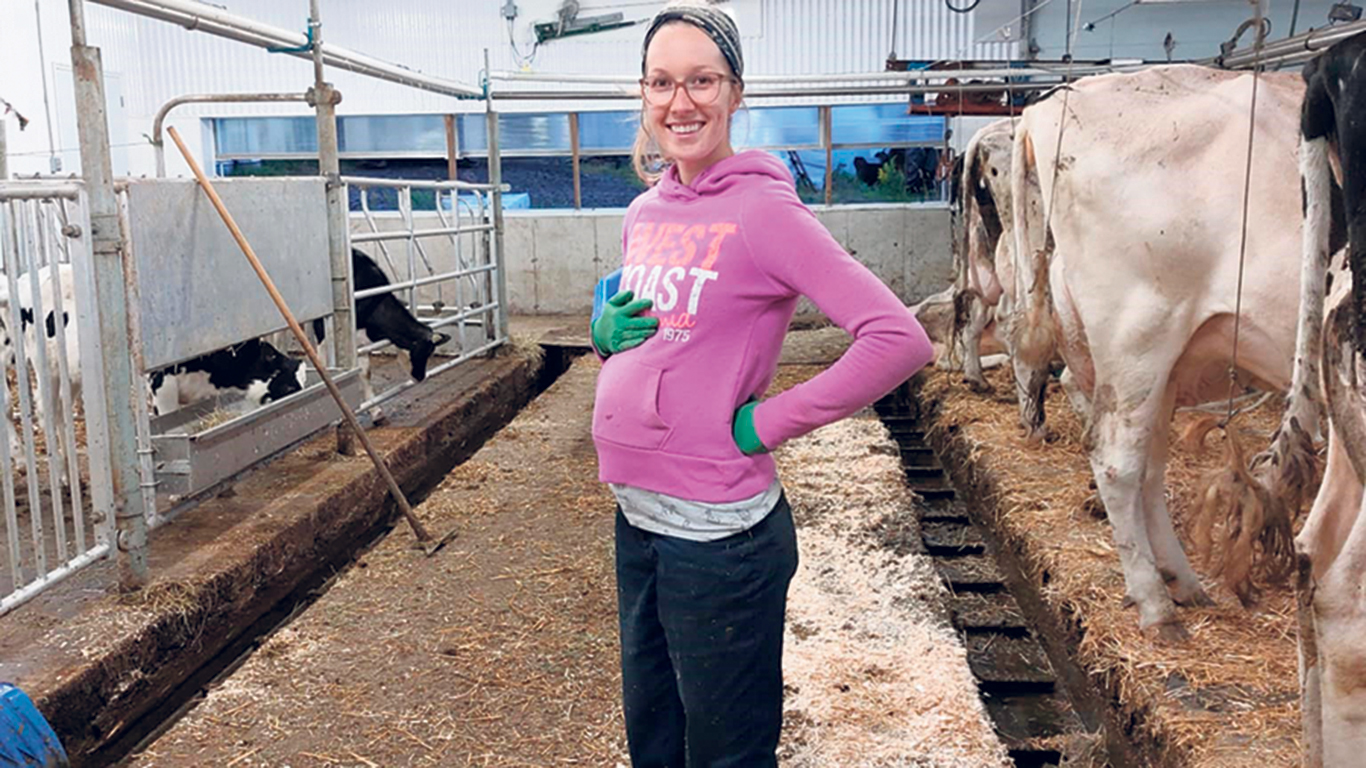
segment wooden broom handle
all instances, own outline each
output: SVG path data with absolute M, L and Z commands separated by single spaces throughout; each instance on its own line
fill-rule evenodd
M 191 169 L 200 185 L 221 217 L 298 341 L 340 409 L 349 426 L 360 439 L 369 457 L 388 485 L 389 490 L 420 542 L 428 542 L 433 538 L 416 516 L 406 498 L 386 464 L 377 453 L 368 436 L 327 371 L 316 351 L 252 248 L 214 188 L 186 147 L 173 125 L 168 132 Z

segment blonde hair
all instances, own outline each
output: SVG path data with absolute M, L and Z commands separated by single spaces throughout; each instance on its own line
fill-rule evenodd
M 645 124 L 646 106 L 642 104 L 638 129 L 632 152 L 632 166 L 637 176 L 649 187 L 657 183 L 672 162 L 663 152 L 657 141 L 650 133 Z

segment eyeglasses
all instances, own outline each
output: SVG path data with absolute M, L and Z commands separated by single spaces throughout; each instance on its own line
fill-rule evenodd
M 655 106 L 663 106 L 671 103 L 676 93 L 677 86 L 682 85 L 693 103 L 700 106 L 708 105 L 716 101 L 720 91 L 720 86 L 723 81 L 735 80 L 733 77 L 714 72 L 698 72 L 680 81 L 663 75 L 654 75 L 640 80 L 643 98 L 649 103 Z

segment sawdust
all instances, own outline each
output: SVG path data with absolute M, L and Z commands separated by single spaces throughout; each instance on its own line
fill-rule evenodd
M 777 451 L 780 473 L 798 519 L 801 564 L 790 591 L 784 667 L 787 689 L 784 764 L 790 768 L 928 766 L 975 768 L 1007 764 L 1005 755 L 980 702 L 961 642 L 944 620 L 942 587 L 926 555 L 896 553 L 872 533 L 894 519 L 913 517 L 911 496 L 905 485 L 895 445 L 875 417 L 864 416 L 829 425 Z

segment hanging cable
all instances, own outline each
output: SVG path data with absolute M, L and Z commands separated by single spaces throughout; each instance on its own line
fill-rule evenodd
M 513 19 L 507 19 L 508 35 L 511 48 L 518 63 L 519 67 L 528 68 L 534 63 L 535 57 L 540 45 L 539 41 L 534 44 L 529 55 L 525 56 L 522 55 L 515 40 L 514 25 Z
M 1108 20 L 1112 21 L 1115 17 L 1139 4 L 1139 0 L 1131 0 L 1117 9 L 1094 19 L 1084 24 L 1083 29 L 1088 32 L 1094 30 L 1098 24 Z
M 1251 179 L 1255 131 L 1255 120 L 1259 78 L 1262 69 L 1261 56 L 1265 37 L 1259 34 L 1255 40 L 1255 46 L 1246 161 L 1242 211 L 1241 231 L 1232 345 L 1232 355 L 1229 367 L 1229 399 L 1223 426 L 1227 427 L 1235 416 L 1234 403 L 1237 384 L 1237 364 L 1240 335 L 1241 307 L 1243 289 L 1247 243 Z M 1259 2 L 1256 6 L 1256 22 L 1260 28 L 1262 21 L 1262 6 Z
M 951 12 L 962 14 L 970 13 L 980 5 L 982 0 L 973 0 L 968 6 L 961 8 L 953 6 L 952 0 L 944 0 L 946 6 Z

